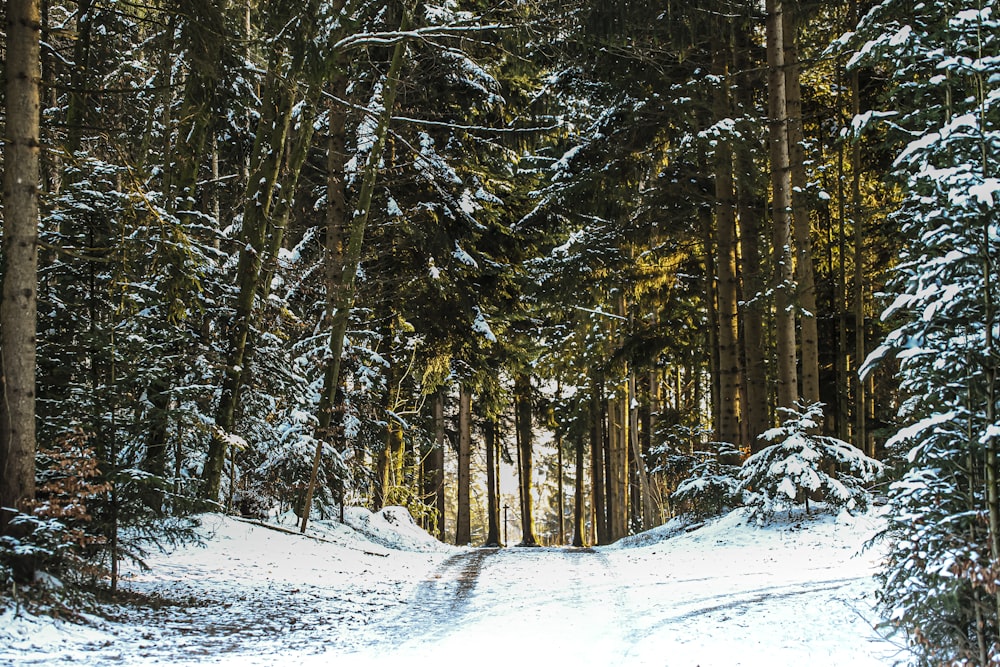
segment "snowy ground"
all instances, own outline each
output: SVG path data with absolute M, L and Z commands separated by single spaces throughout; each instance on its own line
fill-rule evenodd
M 138 592 L 157 595 L 169 602 L 157 608 L 120 608 L 117 620 L 78 625 L 7 611 L 0 614 L 0 665 L 296 665 L 447 665 L 558 664 L 699 667 L 744 665 L 791 666 L 889 665 L 903 656 L 872 629 L 873 572 L 879 554 L 860 549 L 879 524 L 876 518 L 842 516 L 757 527 L 739 511 L 696 530 L 675 535 L 666 527 L 602 549 L 457 549 L 436 543 L 414 526 L 405 512 L 392 508 L 380 514 L 352 511 L 347 526 L 315 522 L 307 538 L 216 515 L 204 516 L 205 547 L 192 546 L 154 559 L 152 572 L 133 573 L 124 585 Z

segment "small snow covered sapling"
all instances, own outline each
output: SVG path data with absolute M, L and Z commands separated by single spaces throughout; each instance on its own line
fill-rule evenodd
M 810 511 L 809 500 L 819 498 L 833 508 L 862 509 L 868 506 L 869 496 L 865 486 L 879 478 L 885 472 L 881 463 L 866 456 L 861 450 L 841 440 L 818 433 L 822 415 L 822 403 L 807 405 L 798 402 L 795 408 L 778 408 L 783 415 L 782 424 L 761 434 L 761 438 L 772 443 L 745 461 L 740 472 L 747 504 L 757 515 L 768 516 L 778 509 L 792 508 L 797 504 L 805 504 L 806 514 Z

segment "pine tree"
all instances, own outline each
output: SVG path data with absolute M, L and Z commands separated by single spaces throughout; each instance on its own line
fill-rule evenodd
M 897 326 L 868 360 L 867 369 L 894 354 L 900 368 L 900 429 L 886 445 L 901 461 L 902 475 L 890 488 L 891 515 L 889 561 L 882 575 L 881 605 L 887 616 L 904 633 L 911 649 L 926 663 L 991 665 L 1000 651 L 1000 601 L 994 579 L 1000 556 L 997 497 L 997 390 L 996 307 L 998 301 L 996 251 L 1000 235 L 995 210 L 1000 185 L 997 176 L 1000 117 L 996 88 L 1000 46 L 997 2 L 912 3 L 891 1 L 878 5 L 862 21 L 853 66 L 893 62 L 891 107 L 854 119 L 857 128 L 886 116 L 891 134 L 900 141 L 893 172 L 902 190 L 902 200 L 892 217 L 906 242 L 893 285 L 896 298 L 882 316 Z

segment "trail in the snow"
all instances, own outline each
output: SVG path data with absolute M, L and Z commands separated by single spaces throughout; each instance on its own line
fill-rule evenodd
M 521 645 L 568 651 L 590 659 L 619 652 L 629 627 L 628 610 L 620 593 L 623 582 L 610 566 L 605 555 L 592 549 L 515 548 L 470 550 L 454 555 L 442 564 L 426 581 L 419 585 L 410 603 L 394 618 L 373 628 L 373 639 L 382 645 L 369 647 L 369 653 L 376 653 L 388 662 L 395 657 L 418 657 L 441 652 L 472 651 L 498 641 L 513 641 Z

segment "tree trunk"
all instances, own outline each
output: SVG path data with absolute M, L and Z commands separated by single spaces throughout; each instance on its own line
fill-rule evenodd
M 608 488 L 607 494 L 609 539 L 612 543 L 627 535 L 627 482 L 628 468 L 627 464 L 628 448 L 627 406 L 628 390 L 620 386 L 619 391 L 624 392 L 624 396 L 610 398 L 608 402 L 609 427 Z
M 720 438 L 721 413 L 722 407 L 719 366 L 719 335 L 717 299 L 717 274 L 714 231 L 711 212 L 704 207 L 698 212 L 704 248 L 705 271 L 704 280 L 704 295 L 706 307 L 705 346 L 708 355 L 710 388 L 709 401 L 711 408 L 712 440 L 717 442 Z M 701 405 L 698 400 L 694 405 Z
M 787 127 L 787 100 L 784 67 L 783 6 L 781 0 L 766 0 L 766 30 L 768 73 L 769 140 L 771 165 L 772 203 L 772 252 L 774 272 L 777 385 L 777 406 L 792 408 L 798 398 L 797 377 L 792 246 L 790 218 L 791 192 Z
M 472 420 L 471 409 L 471 390 L 463 383 L 459 388 L 458 441 L 457 490 L 457 512 L 455 545 L 468 545 L 471 541 L 470 471 L 471 463 L 471 424 Z
M 768 408 L 767 369 L 764 339 L 764 308 L 766 300 L 763 278 L 761 274 L 761 242 L 765 204 L 758 185 L 758 171 L 751 147 L 742 142 L 736 145 L 737 200 L 740 224 L 740 271 L 743 281 L 742 331 L 744 366 L 746 377 L 746 401 L 744 413 L 751 453 L 758 452 L 762 444 L 756 439 L 772 425 Z M 750 55 L 751 41 L 748 27 L 737 31 L 739 83 L 736 89 L 741 109 L 750 110 L 754 106 L 753 91 L 760 87 L 759 75 L 752 65 Z
M 789 154 L 792 212 L 792 221 L 794 228 L 796 263 L 795 268 L 796 290 L 800 312 L 800 331 L 802 399 L 808 403 L 820 402 L 819 369 L 818 317 L 814 265 L 812 253 L 812 241 L 810 213 L 806 199 L 807 179 L 805 163 L 804 131 L 802 114 L 801 79 L 797 40 L 797 19 L 794 8 L 785 9 L 783 20 L 783 38 L 787 107 L 787 139 Z
M 736 256 L 735 241 L 736 212 L 733 178 L 733 159 L 729 136 L 719 136 L 715 144 L 716 244 L 717 293 L 718 305 L 719 413 L 718 440 L 737 446 L 741 445 L 739 411 L 739 396 L 741 380 L 740 358 L 738 349 Z M 729 94 L 728 50 L 718 42 L 713 51 L 713 72 L 720 82 L 715 89 L 713 104 L 714 115 L 717 124 L 731 117 Z
M 591 393 L 589 405 L 591 456 L 592 509 L 597 545 L 609 544 L 607 526 L 607 506 L 605 490 L 604 442 L 603 423 L 603 380 L 598 371 L 591 371 Z
M 445 523 L 444 468 L 445 440 L 444 395 L 439 389 L 434 395 L 433 412 L 434 431 L 435 435 L 433 448 L 426 458 L 425 479 L 425 498 L 429 500 L 436 513 L 436 526 L 435 535 L 441 542 L 446 540 Z
M 35 497 L 36 395 L 35 391 L 40 157 L 40 6 L 38 0 L 10 0 L 7 4 L 6 62 L 5 66 L 6 138 L 4 149 L 3 285 L 0 306 L 0 347 L 2 351 L 2 397 L 0 404 L 0 507 L 26 511 Z M 0 509 L 0 533 L 9 532 L 10 512 Z
M 556 435 L 557 471 L 557 514 L 558 520 L 557 533 L 558 544 L 561 545 L 565 544 L 565 522 L 564 481 L 563 440 L 561 432 Z
M 519 546 L 538 546 L 534 525 L 532 488 L 533 484 L 533 448 L 531 392 L 530 377 L 525 374 L 519 374 L 515 381 L 515 395 L 517 415 L 519 465 L 520 471 L 520 492 L 522 540 Z
M 865 292 L 864 287 L 865 269 L 864 214 L 860 188 L 861 168 L 861 147 L 859 141 L 854 141 L 852 148 L 852 178 L 851 187 L 852 215 L 854 227 L 854 286 L 852 300 L 854 307 L 855 333 L 854 348 L 855 368 L 860 369 L 866 358 L 865 329 Z M 868 455 L 874 458 L 874 448 L 868 446 L 866 418 L 867 406 L 865 382 L 856 371 L 854 376 L 854 408 L 855 420 L 853 438 L 854 444 Z M 858 72 L 854 71 L 851 78 L 852 104 L 853 117 L 860 115 L 860 88 Z
M 574 495 L 574 534 L 572 546 L 577 547 L 585 547 L 585 532 L 586 528 L 584 494 L 584 440 L 582 432 L 575 437 L 575 472 Z
M 497 429 L 495 419 L 488 418 L 484 426 L 484 436 L 486 451 L 487 485 L 487 500 L 488 532 L 484 546 L 491 547 L 498 547 L 502 546 L 500 534 L 499 503 L 499 459 L 497 447 Z

